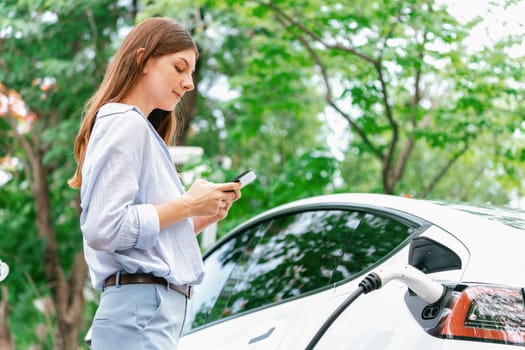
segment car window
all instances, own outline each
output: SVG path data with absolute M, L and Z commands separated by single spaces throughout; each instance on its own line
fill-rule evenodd
M 241 233 L 207 257 L 205 264 L 207 272 L 203 285 L 197 286 L 188 321 L 192 328 L 248 310 L 289 299 L 320 288 L 324 288 L 345 279 L 350 278 L 384 258 L 413 232 L 414 228 L 385 217 L 361 211 L 335 210 L 316 210 L 285 215 L 263 222 Z
M 201 284 L 197 285 L 188 307 L 185 325 L 185 331 L 198 326 L 205 324 L 214 319 L 221 318 L 216 315 L 211 314 L 213 308 L 223 287 L 230 276 L 234 267 L 237 262 L 242 260 L 253 247 L 259 238 L 266 231 L 266 225 L 263 223 L 245 231 L 226 242 L 206 258 L 205 263 L 205 277 Z

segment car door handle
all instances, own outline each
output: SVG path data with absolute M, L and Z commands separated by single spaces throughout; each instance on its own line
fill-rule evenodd
M 275 329 L 275 327 L 272 327 L 265 333 L 261 335 L 255 337 L 249 340 L 249 344 L 252 344 L 259 341 L 263 340 L 267 338 L 272 334 Z

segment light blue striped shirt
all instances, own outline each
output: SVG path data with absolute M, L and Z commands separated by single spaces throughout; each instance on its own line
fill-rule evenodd
M 81 204 L 82 210 L 80 222 L 84 240 L 84 252 L 93 286 L 99 290 L 106 278 L 118 271 L 150 273 L 163 278 L 174 284 L 195 284 L 201 282 L 203 275 L 203 267 L 202 258 L 191 219 L 182 220 L 160 231 L 158 215 L 154 205 L 171 200 L 182 195 L 184 190 L 165 144 L 151 124 L 137 107 L 116 103 L 110 103 L 101 107 L 91 134 L 82 168 Z

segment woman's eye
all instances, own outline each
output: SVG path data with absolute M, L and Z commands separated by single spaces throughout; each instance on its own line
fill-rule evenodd
M 175 66 L 175 68 L 178 73 L 182 73 L 183 71 L 183 69 L 177 66 Z

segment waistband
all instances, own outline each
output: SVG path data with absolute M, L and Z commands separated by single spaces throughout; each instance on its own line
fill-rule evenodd
M 192 286 L 188 285 L 178 285 L 172 284 L 167 281 L 163 278 L 155 276 L 151 274 L 144 274 L 140 273 L 134 274 L 130 274 L 117 272 L 106 279 L 103 286 L 103 290 L 107 287 L 112 286 L 116 286 L 130 284 L 157 284 L 165 286 L 170 289 L 174 291 L 178 292 L 190 299 L 192 294 Z

